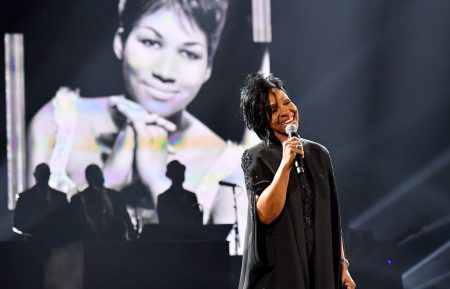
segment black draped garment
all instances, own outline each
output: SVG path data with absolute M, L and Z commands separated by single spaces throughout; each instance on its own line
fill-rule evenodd
M 328 150 L 324 146 L 308 140 L 302 139 L 305 155 L 304 162 L 311 190 L 313 194 L 313 245 L 312 252 L 308 255 L 306 246 L 304 213 L 303 209 L 301 181 L 294 168 L 291 168 L 285 204 L 280 214 L 271 224 L 267 225 L 260 222 L 256 210 L 255 195 L 260 195 L 271 183 L 282 159 L 282 145 L 278 143 L 266 144 L 262 142 L 244 152 L 241 164 L 244 172 L 247 192 L 249 199 L 249 212 L 239 289 L 335 289 L 340 288 L 341 260 L 341 234 L 339 205 L 333 170 Z

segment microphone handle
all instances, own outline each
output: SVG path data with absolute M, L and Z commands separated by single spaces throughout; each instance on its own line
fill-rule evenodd
M 300 156 L 299 154 L 296 154 L 294 161 L 294 165 L 296 169 L 297 174 L 301 174 L 304 173 L 304 165 L 303 160 Z M 297 133 L 293 132 L 294 133 L 289 133 L 289 138 L 296 137 L 300 138 L 300 137 Z
M 303 160 L 300 156 L 299 154 L 296 154 L 294 161 L 294 163 L 296 170 L 297 174 L 301 174 L 304 173 L 304 167 Z

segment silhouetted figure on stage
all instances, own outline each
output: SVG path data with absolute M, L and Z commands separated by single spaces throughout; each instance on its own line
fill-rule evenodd
M 195 194 L 183 188 L 183 183 L 185 179 L 185 166 L 175 159 L 167 165 L 166 176 L 172 180 L 172 186 L 166 191 L 158 196 L 157 209 L 160 224 L 165 225 L 202 225 L 202 214 Z
M 66 194 L 51 188 L 48 184 L 50 176 L 50 168 L 46 163 L 42 163 L 35 167 L 34 175 L 36 183 L 32 188 L 22 192 L 19 196 L 14 214 L 14 227 L 18 230 L 22 232 L 24 236 L 31 237 L 32 240 L 49 241 L 61 241 L 64 236 L 64 231 L 66 216 L 64 215 L 67 211 L 68 205 Z
M 85 169 L 86 180 L 89 186 L 83 191 L 73 196 L 70 203 L 71 207 L 74 237 L 77 240 L 129 240 L 135 238 L 135 232 L 125 205 L 118 192 L 104 187 L 104 176 L 99 166 L 92 164 Z

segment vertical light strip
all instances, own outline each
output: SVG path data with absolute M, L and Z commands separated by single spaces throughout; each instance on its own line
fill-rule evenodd
M 267 46 L 264 51 L 264 52 L 260 69 L 260 72 L 264 74 L 265 75 L 267 75 L 271 73 L 270 60 L 270 54 L 269 49 Z
M 272 40 L 271 14 L 271 0 L 252 0 L 252 14 L 253 36 L 253 41 L 257 43 L 270 43 Z
M 252 0 L 252 17 L 253 39 L 254 43 L 263 43 L 265 47 L 264 46 L 264 51 L 263 56 L 261 61 L 260 72 L 266 75 L 270 74 L 271 70 L 270 63 L 270 56 L 269 45 L 272 41 L 271 11 L 271 0 Z M 256 144 L 260 141 L 256 134 L 252 131 L 245 129 L 243 135 L 242 142 L 245 147 L 249 147 Z
M 26 138 L 25 137 L 25 98 L 24 75 L 24 59 L 23 38 L 23 34 L 5 34 L 4 38 L 5 52 L 6 111 L 7 133 L 7 150 L 8 172 L 8 209 L 12 210 L 15 206 L 16 198 L 18 193 L 24 190 L 25 186 L 25 171 L 26 167 L 25 160 Z

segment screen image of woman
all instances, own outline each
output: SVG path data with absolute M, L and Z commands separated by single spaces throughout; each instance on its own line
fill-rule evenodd
M 37 163 L 48 162 L 52 171 L 50 185 L 71 195 L 86 187 L 83 170 L 90 164 L 97 164 L 103 169 L 106 187 L 133 192 L 143 188 L 147 195 L 138 197 L 137 205 L 154 209 L 159 195 L 170 187 L 171 182 L 166 175 L 166 165 L 175 159 L 186 166 L 184 188 L 196 193 L 200 204 L 203 208 L 206 223 L 218 188 L 218 182 L 238 167 L 239 157 L 239 149 L 226 142 L 186 110 L 188 106 L 211 75 L 214 56 L 225 21 L 228 0 L 199 0 L 187 1 L 150 0 L 146 1 L 126 0 L 119 3 L 119 23 L 113 42 L 114 53 L 121 62 L 125 90 L 123 94 L 91 98 L 81 97 L 79 91 L 63 87 L 59 89 L 54 98 L 38 111 L 29 126 L 29 172 Z M 157 222 L 156 214 L 151 210 L 148 215 L 141 217 L 150 222 Z

